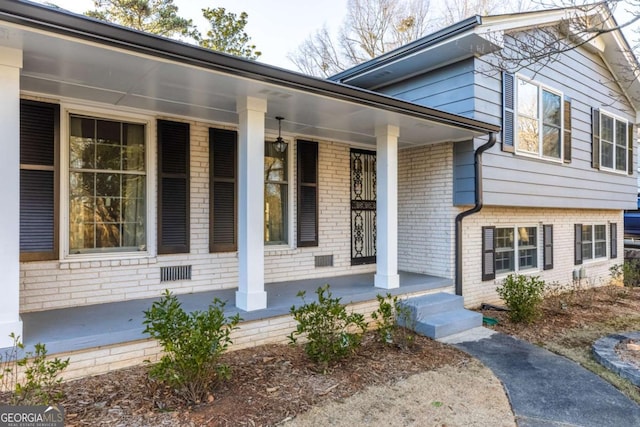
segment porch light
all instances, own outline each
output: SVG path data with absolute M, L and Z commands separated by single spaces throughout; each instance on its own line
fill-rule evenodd
M 279 124 L 278 136 L 275 142 L 274 143 L 274 147 L 277 152 L 282 153 L 286 151 L 288 143 L 281 137 L 281 122 L 284 118 L 285 117 L 278 116 L 276 117 L 275 117 Z

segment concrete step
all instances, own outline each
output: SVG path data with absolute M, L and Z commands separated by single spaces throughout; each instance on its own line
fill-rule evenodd
M 439 293 L 423 295 L 418 297 L 410 298 L 402 302 L 402 305 L 408 309 L 413 314 L 419 313 L 423 315 L 431 315 L 458 309 L 464 309 L 464 299 L 460 296 L 448 293 L 440 292 Z
M 463 297 L 445 293 L 437 293 L 409 299 L 401 303 L 407 310 L 406 315 L 398 317 L 398 323 L 420 334 L 434 339 L 438 339 L 474 328 L 482 326 L 482 314 L 464 309 L 464 302 Z
M 461 309 L 448 312 L 432 315 L 418 321 L 415 326 L 415 331 L 430 338 L 437 339 L 462 332 L 477 327 L 482 326 L 482 314 L 469 310 Z

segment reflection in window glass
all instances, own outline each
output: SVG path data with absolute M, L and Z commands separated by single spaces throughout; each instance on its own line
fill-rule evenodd
M 134 251 L 146 249 L 146 204 L 145 129 L 143 125 L 71 115 L 70 120 L 69 160 L 69 248 L 71 254 L 114 251 Z
M 601 167 L 624 172 L 627 171 L 628 151 L 628 136 L 627 123 L 623 120 L 618 119 L 601 112 L 600 117 L 600 137 L 601 151 L 600 156 Z
M 265 208 L 264 235 L 265 243 L 272 244 L 286 244 L 288 240 L 288 167 L 286 151 L 282 153 L 276 152 L 274 143 L 270 142 L 265 142 L 265 160 L 264 164 L 265 182 Z
M 562 134 L 562 99 L 560 95 L 544 89 L 536 83 L 517 79 L 517 147 L 518 151 L 530 153 L 544 157 L 557 159 L 561 158 Z
M 515 270 L 514 257 L 514 236 L 512 228 L 497 228 L 495 231 L 495 267 L 496 273 L 503 273 L 510 272 Z
M 510 227 L 506 228 L 495 228 L 495 270 L 497 274 L 522 271 L 522 270 L 533 269 L 538 267 L 537 227 Z

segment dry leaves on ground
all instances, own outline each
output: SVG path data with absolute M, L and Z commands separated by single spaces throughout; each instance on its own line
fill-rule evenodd
M 268 345 L 231 352 L 224 355 L 222 360 L 233 368 L 230 381 L 219 384 L 207 402 L 195 407 L 188 407 L 170 397 L 168 391 L 147 380 L 146 367 L 128 369 L 64 384 L 66 399 L 62 402 L 67 414 L 67 425 L 181 425 L 248 426 L 273 425 L 296 416 L 323 402 L 340 401 L 372 385 L 388 385 L 420 373 L 445 366 L 463 367 L 470 363 L 471 358 L 458 350 L 424 337 L 417 337 L 415 347 L 410 350 L 402 350 L 382 345 L 376 341 L 374 333 L 367 333 L 357 353 L 332 367 L 329 373 L 318 372 L 316 365 L 310 362 L 301 347 L 282 345 Z

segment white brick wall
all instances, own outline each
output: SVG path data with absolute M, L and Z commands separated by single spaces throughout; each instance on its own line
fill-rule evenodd
M 151 258 L 136 258 L 119 260 L 74 262 L 62 261 L 30 262 L 21 264 L 20 281 L 21 312 L 26 312 L 158 296 L 166 287 L 177 293 L 185 293 L 237 287 L 237 253 L 209 253 L 209 169 L 208 124 L 189 121 L 191 129 L 191 185 L 190 204 L 191 238 L 189 254 L 162 255 Z M 265 248 L 265 279 L 267 283 L 302 278 L 331 277 L 344 274 L 376 271 L 374 265 L 350 267 L 350 254 L 349 145 L 322 141 L 319 146 L 319 246 L 311 248 Z M 177 282 L 160 282 L 160 266 L 192 265 L 192 280 Z M 334 255 L 334 267 L 314 268 L 314 256 Z M 292 155 L 291 186 L 295 181 L 295 151 Z M 290 220 L 296 224 L 294 195 L 294 205 Z M 295 228 L 289 241 L 295 241 Z M 290 150 L 295 150 L 295 144 L 290 144 Z
M 459 211 L 453 207 L 453 145 L 449 143 L 401 150 L 399 154 L 398 183 L 398 220 L 399 224 L 398 237 L 398 264 L 400 270 L 436 275 L 442 277 L 453 278 L 454 266 L 455 216 Z
M 579 286 L 595 286 L 607 284 L 611 279 L 609 267 L 623 262 L 623 217 L 621 211 L 599 210 L 575 210 L 485 207 L 482 211 L 466 218 L 463 223 L 463 293 L 466 305 L 471 307 L 486 303 L 500 303 L 495 288 L 501 284 L 506 275 L 498 275 L 495 280 L 482 282 L 481 252 L 482 248 L 482 226 L 506 227 L 515 226 L 538 226 L 538 260 L 539 270 L 525 273 L 539 276 L 550 286 L 565 286 L 573 284 L 573 271 L 584 267 L 587 277 L 579 282 Z M 574 224 L 607 224 L 607 254 L 610 254 L 609 223 L 617 223 L 618 259 L 612 259 L 608 256 L 597 260 L 586 261 L 580 266 L 574 265 Z M 542 224 L 553 224 L 553 240 L 554 264 L 553 269 L 542 271 L 543 250 Z

